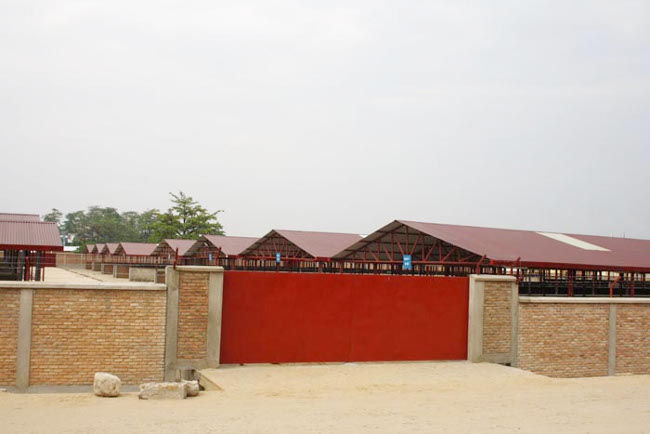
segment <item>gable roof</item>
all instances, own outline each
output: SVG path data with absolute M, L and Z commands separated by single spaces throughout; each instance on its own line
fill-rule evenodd
M 12 221 L 0 220 L 0 249 L 15 250 L 27 249 L 36 250 L 63 250 L 59 231 L 56 223 L 52 222 L 28 221 Z
M 266 235 L 258 240 L 243 252 L 244 255 L 249 254 L 262 245 L 270 238 L 276 234 L 284 238 L 314 258 L 330 258 L 363 238 L 358 234 L 327 232 L 306 231 L 286 230 L 278 229 L 272 230 Z
M 7 221 L 30 222 L 38 222 L 42 221 L 39 215 L 37 214 L 12 213 L 11 213 L 0 213 L 0 221 Z
M 105 243 L 107 244 L 103 244 L 103 247 L 100 253 L 105 254 L 109 254 L 114 255 L 119 245 L 119 243 Z
M 216 248 L 220 248 L 223 255 L 230 256 L 234 256 L 242 254 L 245 250 L 255 242 L 259 238 L 251 237 L 230 236 L 218 235 L 204 235 L 199 238 L 197 243 L 199 243 L 192 248 L 193 251 L 200 246 L 200 241 L 206 241 Z
M 152 255 L 157 246 L 157 243 L 149 243 L 127 242 L 121 242 L 115 250 L 114 254 L 119 255 L 123 254 L 129 256 L 148 256 Z
M 378 238 L 382 235 L 404 225 L 428 235 L 489 259 L 497 263 L 513 263 L 518 260 L 525 266 L 545 266 L 562 265 L 610 268 L 646 269 L 650 270 L 650 240 L 644 240 L 598 236 L 541 232 L 525 230 L 502 229 L 397 220 L 367 236 L 361 243 L 357 243 L 336 257 L 343 258 L 352 251 L 365 246 L 368 242 Z
M 156 248 L 152 254 L 155 255 L 160 253 L 167 246 L 175 252 L 178 250 L 178 256 L 185 256 L 190 248 L 197 242 L 196 240 L 176 239 L 166 239 L 159 243 Z
M 90 253 L 94 253 L 101 254 L 106 245 L 107 244 L 101 243 L 97 243 L 93 249 L 94 250 Z

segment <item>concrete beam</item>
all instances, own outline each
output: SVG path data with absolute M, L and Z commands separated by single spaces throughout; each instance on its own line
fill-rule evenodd
M 166 286 L 162 284 L 146 283 L 94 283 L 90 284 L 86 283 L 59 283 L 37 282 L 0 282 L 0 290 L 4 288 L 9 289 L 49 289 L 53 290 L 62 289 L 74 289 L 97 290 L 146 290 L 161 291 L 166 289 Z
M 534 297 L 522 296 L 518 298 L 520 303 L 556 303 L 579 304 L 650 304 L 650 298 L 640 297 L 627 298 L 617 297 Z

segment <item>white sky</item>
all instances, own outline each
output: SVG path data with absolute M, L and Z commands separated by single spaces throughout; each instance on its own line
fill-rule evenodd
M 311 2 L 239 1 L 0 1 L 0 163 L 2 211 L 45 213 L 54 206 L 67 213 L 93 205 L 117 207 L 121 211 L 169 207 L 168 192 L 182 190 L 212 210 L 224 209 L 221 219 L 229 235 L 261 236 L 272 228 L 323 230 L 368 233 L 396 218 L 433 222 L 650 238 L 650 1 L 502 1 L 498 2 L 344 1 Z

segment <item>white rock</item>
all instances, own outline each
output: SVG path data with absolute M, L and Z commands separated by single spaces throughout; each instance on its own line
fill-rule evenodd
M 109 373 L 99 372 L 94 375 L 93 391 L 95 395 L 105 397 L 115 397 L 119 396 L 121 388 L 121 382 L 120 378 L 116 376 Z
M 197 396 L 199 393 L 200 388 L 199 387 L 199 382 L 196 380 L 192 380 L 190 381 L 186 380 L 182 380 L 182 384 L 183 384 L 186 390 L 186 395 L 189 396 Z
M 187 395 L 187 389 L 183 383 L 165 382 L 161 383 L 145 383 L 140 385 L 140 391 L 138 395 L 139 399 L 185 399 Z

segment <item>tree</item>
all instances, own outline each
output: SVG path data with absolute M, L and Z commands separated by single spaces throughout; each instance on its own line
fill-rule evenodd
M 153 225 L 153 231 L 152 238 L 155 243 L 167 238 L 197 239 L 201 235 L 220 235 L 224 234 L 222 225 L 217 221 L 217 216 L 222 210 L 210 213 L 196 201 L 191 197 L 185 195 L 182 191 L 177 195 L 170 192 L 171 199 L 173 206 L 166 212 L 158 215 L 157 221 Z
M 63 213 L 57 209 L 56 208 L 52 208 L 52 210 L 47 214 L 43 217 L 43 220 L 47 222 L 55 222 L 59 228 L 60 230 L 62 226 L 61 222 L 62 224 Z
M 158 219 L 160 215 L 160 211 L 157 209 L 151 209 L 143 212 L 139 215 L 138 220 L 138 230 L 140 235 L 141 241 L 146 242 L 153 242 L 152 238 L 154 234 L 154 224 Z

